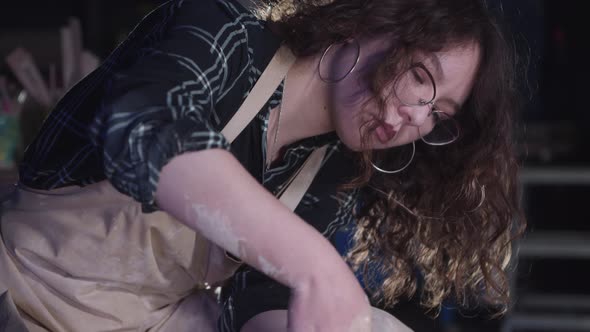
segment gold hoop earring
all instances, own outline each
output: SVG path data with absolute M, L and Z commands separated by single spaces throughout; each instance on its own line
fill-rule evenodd
M 402 167 L 396 170 L 386 170 L 376 166 L 372 161 L 371 164 L 373 168 L 382 173 L 389 174 L 399 173 L 405 169 L 410 165 L 414 158 L 416 149 L 415 147 L 415 143 L 413 140 L 412 145 L 412 152 L 410 160 Z
M 355 61 L 353 65 L 344 76 L 340 78 L 334 79 L 327 78 L 322 76 L 321 72 L 321 68 L 323 60 L 324 60 L 328 51 L 337 43 L 333 43 L 328 46 L 324 51 L 321 57 L 317 67 L 318 76 L 319 76 L 321 80 L 327 83 L 336 83 L 341 81 L 345 79 L 349 74 L 353 72 L 359 62 L 361 50 L 360 48 L 360 44 L 356 38 L 353 38 L 354 41 L 357 47 L 357 56 Z

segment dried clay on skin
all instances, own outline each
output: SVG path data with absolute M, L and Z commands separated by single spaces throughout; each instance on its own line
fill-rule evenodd
M 272 278 L 276 278 L 280 275 L 284 274 L 283 268 L 278 268 L 262 256 L 258 256 L 258 262 L 260 266 L 262 272 L 266 275 Z
M 218 243 L 225 243 L 226 247 L 225 249 L 234 254 L 242 254 L 240 250 L 240 243 L 244 241 L 244 239 L 238 237 L 232 229 L 230 225 L 229 219 L 222 211 L 208 208 L 208 207 L 202 204 L 190 204 L 191 208 L 187 213 L 187 220 L 190 220 L 196 217 L 206 234 L 214 230 L 218 230 L 221 234 L 221 238 L 212 240 Z

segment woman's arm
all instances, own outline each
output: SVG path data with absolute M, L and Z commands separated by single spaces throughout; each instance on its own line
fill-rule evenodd
M 293 289 L 289 312 L 290 331 L 366 331 L 370 323 L 368 301 L 356 278 L 334 248 L 323 236 L 288 209 L 252 178 L 249 174 L 228 151 L 217 149 L 184 154 L 173 158 L 162 170 L 157 188 L 156 199 L 159 207 L 254 267 Z
M 174 158 L 162 169 L 156 195 L 158 206 L 171 214 L 191 228 L 200 232 L 215 243 L 276 280 L 290 287 L 295 288 L 315 274 L 327 275 L 333 273 L 351 273 L 333 246 L 318 232 L 289 210 L 255 180 L 228 151 L 217 149 L 183 154 Z

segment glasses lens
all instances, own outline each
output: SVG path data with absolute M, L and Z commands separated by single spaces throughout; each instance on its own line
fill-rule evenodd
M 432 122 L 427 126 L 422 126 L 427 128 L 420 127 L 419 129 L 422 140 L 426 143 L 432 145 L 443 145 L 451 143 L 458 139 L 460 132 L 458 123 L 452 117 L 441 111 L 435 111 L 428 117 L 432 118 Z M 428 131 L 429 127 L 433 130 Z
M 434 99 L 435 91 L 434 83 L 430 75 L 423 67 L 415 66 L 404 72 L 400 75 L 395 82 L 394 89 L 395 94 L 402 104 L 413 106 L 426 104 Z

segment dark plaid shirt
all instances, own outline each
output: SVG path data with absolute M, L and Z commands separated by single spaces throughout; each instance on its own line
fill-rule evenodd
M 351 157 L 334 133 L 304 139 L 287 147 L 281 162 L 268 171 L 264 170 L 266 134 L 270 110 L 281 102 L 282 84 L 275 92 L 257 116 L 230 146 L 220 131 L 239 107 L 268 63 L 281 42 L 265 25 L 234 0 L 174 0 L 166 3 L 144 18 L 128 37 L 104 62 L 99 68 L 72 88 L 57 105 L 45 122 L 39 134 L 27 150 L 20 168 L 20 180 L 27 186 L 39 189 L 51 189 L 73 185 L 82 186 L 108 179 L 115 188 L 142 203 L 146 212 L 156 210 L 154 196 L 161 168 L 172 158 L 185 152 L 216 148 L 230 150 L 248 171 L 270 191 L 277 191 L 315 148 L 329 143 L 327 158 L 312 185 L 295 212 L 328 238 L 351 223 L 358 192 L 338 193 L 337 186 L 352 177 Z M 237 331 L 249 318 L 263 311 L 288 307 L 289 290 L 247 266 L 236 273 L 224 304 L 224 310 L 218 326 L 221 331 Z

